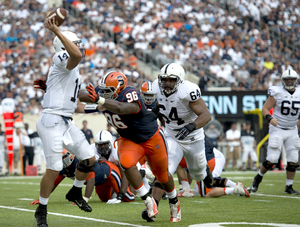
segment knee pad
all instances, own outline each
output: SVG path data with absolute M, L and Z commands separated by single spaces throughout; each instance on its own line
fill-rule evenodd
M 88 166 L 90 163 L 88 159 L 84 159 L 86 160 L 80 161 L 78 162 L 76 168 L 81 172 L 88 173 L 93 170 L 95 165 L 96 165 L 96 162 L 95 162 L 90 166 Z
M 192 178 L 196 181 L 203 181 L 206 175 L 206 165 L 205 168 L 204 168 L 200 171 L 198 170 L 190 169 L 190 173 Z
M 273 148 L 274 149 L 279 149 L 281 142 L 281 138 L 277 136 L 275 136 L 270 139 L 269 140 L 269 147 Z
M 213 187 L 226 187 L 225 184 L 226 178 L 216 177 L 215 179 L 214 177 L 214 182 Z
M 292 163 L 294 164 L 290 163 L 292 162 L 287 162 L 287 165 L 286 170 L 290 172 L 295 172 L 297 167 L 299 167 L 299 165 L 297 164 Z
M 298 136 L 294 138 L 294 145 L 297 149 L 298 151 L 300 148 L 300 139 Z
M 155 187 L 160 188 L 160 189 L 164 190 L 164 189 L 161 183 L 157 181 L 155 181 L 154 186 Z
M 268 161 L 265 159 L 265 160 L 262 164 L 265 168 L 269 170 L 270 169 L 271 169 L 274 164 L 275 163 L 272 163 Z

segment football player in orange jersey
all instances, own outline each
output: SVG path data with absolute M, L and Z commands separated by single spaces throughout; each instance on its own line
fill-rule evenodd
M 156 103 L 156 95 L 152 90 L 152 82 L 144 82 L 142 85 L 140 92 L 141 96 L 143 99 L 145 105 L 148 110 L 152 110 Z
M 140 174 L 136 166 L 137 162 L 144 156 L 145 156 L 153 173 L 167 193 L 169 200 L 171 215 L 170 222 L 177 222 L 181 220 L 181 213 L 180 204 L 176 194 L 173 178 L 168 171 L 167 145 L 165 141 L 163 132 L 157 123 L 157 116 L 151 111 L 147 111 L 143 104 L 142 99 L 138 91 L 131 87 L 127 87 L 127 78 L 122 72 L 113 71 L 106 74 L 102 79 L 99 86 L 95 89 L 90 83 L 86 88 L 89 94 L 80 93 L 80 100 L 86 102 L 92 101 L 98 103 L 98 109 L 102 111 L 109 124 L 110 124 L 117 130 L 120 135 L 118 142 L 118 153 L 121 166 L 125 171 L 126 177 L 137 193 L 143 200 L 147 208 L 149 218 L 154 219 L 158 212 L 156 201 L 149 194 L 149 192 L 144 185 Z

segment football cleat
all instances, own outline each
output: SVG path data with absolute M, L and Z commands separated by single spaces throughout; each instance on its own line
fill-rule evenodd
M 292 187 L 292 185 L 286 185 L 285 191 L 283 191 L 287 194 L 297 195 L 300 194 L 299 192 L 294 190 Z
M 148 217 L 151 218 L 155 217 L 158 213 L 158 210 L 157 205 L 153 197 L 148 196 L 144 202 L 146 206 L 148 214 Z
M 37 227 L 48 227 L 47 220 L 47 209 L 42 209 L 40 208 L 42 207 L 38 206 L 35 212 L 35 216 L 37 225 Z
M 151 219 L 148 215 L 147 209 L 144 209 L 142 213 L 142 218 L 148 222 L 154 222 L 156 218 L 157 217 L 152 217 Z
M 170 207 L 171 218 L 170 219 L 171 222 L 179 222 L 181 219 L 181 212 L 180 203 L 178 199 L 178 202 L 175 204 L 173 204 L 169 203 Z
M 85 211 L 87 212 L 91 212 L 92 210 L 92 209 L 88 203 L 83 199 L 81 192 L 81 187 L 79 191 L 78 188 L 77 188 L 73 186 L 66 195 L 66 199 L 72 202 L 76 203 L 76 204 L 80 209 Z
M 239 195 L 245 196 L 246 197 L 250 197 L 250 195 L 246 188 L 245 188 L 241 182 L 237 182 L 235 186 L 234 187 L 234 194 Z
M 177 195 L 177 197 L 194 197 L 194 195 L 193 191 L 189 188 L 185 188 L 185 189 L 180 190 Z
M 258 189 L 258 187 L 260 183 L 262 180 L 262 176 L 261 176 L 258 174 L 257 174 L 254 179 L 252 184 L 250 188 L 252 192 L 256 192 Z

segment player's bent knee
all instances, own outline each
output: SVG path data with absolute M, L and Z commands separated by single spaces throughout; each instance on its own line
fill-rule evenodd
M 290 172 L 295 172 L 297 167 L 299 167 L 299 165 L 295 163 L 289 162 L 287 162 L 287 165 L 286 170 Z
M 271 169 L 275 162 L 272 162 L 265 159 L 265 160 L 262 164 L 267 170 Z
M 86 173 L 88 173 L 93 170 L 95 165 L 95 161 L 90 162 L 90 160 L 88 159 L 84 159 L 86 160 L 80 161 L 78 162 L 76 167 L 78 170 L 78 171 Z

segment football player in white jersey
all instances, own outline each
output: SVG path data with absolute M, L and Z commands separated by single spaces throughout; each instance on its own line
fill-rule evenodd
M 40 188 L 39 206 L 36 210 L 35 215 L 37 226 L 47 226 L 47 206 L 50 194 L 53 188 L 54 181 L 63 167 L 62 156 L 63 146 L 80 160 L 75 173 L 75 178 L 74 185 L 66 195 L 66 199 L 76 203 L 79 208 L 90 213 L 92 209 L 82 196 L 82 187 L 88 174 L 92 169 L 95 163 L 95 157 L 93 152 L 89 148 L 89 144 L 81 130 L 76 127 L 72 120 L 73 111 L 89 113 L 98 111 L 96 105 L 92 106 L 78 102 L 78 92 L 80 88 L 80 76 L 78 66 L 83 56 L 78 45 L 82 42 L 73 32 L 61 32 L 59 28 L 55 25 L 54 19 L 46 18 L 44 24 L 46 28 L 53 32 L 56 36 L 53 42 L 54 47 L 57 53 L 53 57 L 47 80 L 43 103 L 43 112 L 37 123 L 37 131 L 43 143 L 43 148 L 46 160 L 46 171 L 41 181 Z
M 300 89 L 298 86 L 297 88 L 299 76 L 296 71 L 291 69 L 284 71 L 281 78 L 282 86 L 274 86 L 270 87 L 268 92 L 269 96 L 263 106 L 262 111 L 263 116 L 267 119 L 270 124 L 269 129 L 269 139 L 266 159 L 263 163 L 251 186 L 251 191 L 256 192 L 261 181 L 264 175 L 278 160 L 280 156 L 282 147 L 284 145 L 286 153 L 287 164 L 286 171 L 286 184 L 285 193 L 297 195 L 299 192 L 294 190 L 292 186 L 295 175 L 295 170 L 299 165 L 297 164 L 298 160 L 298 152 L 300 148 L 300 140 L 298 134 L 297 127 L 300 105 Z M 269 111 L 273 107 L 273 116 L 271 116 Z
M 182 66 L 176 63 L 168 63 L 162 67 L 158 79 L 153 82 L 153 91 L 157 96 L 157 103 L 156 108 L 159 108 L 159 114 L 163 117 L 165 126 L 165 134 L 169 149 L 168 150 L 168 169 L 171 175 L 174 174 L 183 156 L 184 156 L 192 178 L 198 181 L 204 181 L 208 188 L 212 187 L 213 181 L 211 173 L 208 168 L 205 153 L 203 126 L 204 126 L 210 121 L 211 117 L 207 107 L 201 96 L 200 88 L 195 84 L 185 80 L 185 71 Z M 164 191 L 156 189 L 159 187 L 153 187 L 153 195 L 156 200 L 159 201 Z

